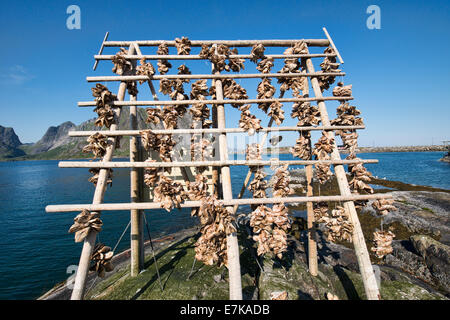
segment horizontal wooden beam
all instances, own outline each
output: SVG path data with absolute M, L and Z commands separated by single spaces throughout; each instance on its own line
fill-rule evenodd
M 267 73 L 245 74 L 234 73 L 232 74 L 184 74 L 179 75 L 179 74 L 174 75 L 170 74 L 162 75 L 154 75 L 151 77 L 137 75 L 131 76 L 98 76 L 86 77 L 87 82 L 99 82 L 122 81 L 156 80 L 169 79 L 167 80 L 176 79 L 241 79 L 264 78 L 280 78 L 284 77 L 287 78 L 328 76 L 345 76 L 346 74 L 342 72 L 320 73 Z
M 287 197 L 285 198 L 246 198 L 242 199 L 220 200 L 224 206 L 244 205 L 274 204 L 279 203 L 293 203 L 316 202 L 328 201 L 332 202 L 366 200 L 377 199 L 388 199 L 392 198 L 392 195 L 386 194 L 372 194 L 370 195 L 360 195 L 338 196 Z M 80 211 L 85 209 L 91 211 L 112 211 L 135 210 L 157 209 L 161 208 L 161 202 L 147 202 L 145 203 L 115 203 L 93 204 L 81 204 L 59 205 L 49 205 L 45 207 L 46 212 L 69 212 Z M 201 201 L 186 201 L 179 206 L 182 208 L 200 207 Z
M 283 98 L 261 99 L 225 99 L 207 100 L 209 99 L 201 100 L 188 100 L 166 101 L 145 100 L 137 101 L 115 101 L 110 104 L 117 106 L 136 106 L 167 105 L 190 105 L 199 103 L 208 104 L 250 104 L 278 102 L 300 102 L 323 101 L 332 101 L 351 100 L 355 99 L 351 96 L 344 96 L 342 97 L 324 97 L 318 98 L 314 97 L 302 98 Z M 78 102 L 78 106 L 83 107 L 97 106 L 95 101 L 84 101 L 82 102 Z
M 184 161 L 162 162 L 129 162 L 123 161 L 105 162 L 99 161 L 95 162 L 89 161 L 60 161 L 57 165 L 61 168 L 140 168 L 155 167 L 159 168 L 166 167 L 196 167 L 219 166 L 261 166 L 284 165 L 286 164 L 291 165 L 303 165 L 326 164 L 335 165 L 365 163 L 378 163 L 378 160 L 374 159 L 334 160 L 281 160 L 275 159 L 273 160 L 225 160 L 203 161 Z
M 286 40 L 191 40 L 191 47 L 199 47 L 205 44 L 205 45 L 222 44 L 233 47 L 248 47 L 252 46 L 256 44 L 262 44 L 267 47 L 282 47 L 291 46 L 300 41 L 303 41 L 309 46 L 327 47 L 330 43 L 328 39 L 288 39 Z M 106 41 L 104 44 L 105 47 L 118 47 L 129 46 L 134 43 L 138 44 L 140 46 L 158 46 L 164 43 L 168 46 L 175 47 L 175 40 L 169 40 L 168 41 L 162 40 L 136 40 L 134 41 Z
M 257 132 L 300 131 L 309 131 L 348 130 L 365 129 L 365 126 L 326 126 L 284 127 L 268 127 L 262 128 Z M 210 133 L 247 133 L 247 131 L 241 128 L 226 128 L 222 129 L 216 128 L 211 128 L 207 129 L 156 129 L 151 131 L 156 134 L 187 134 Z M 77 137 L 90 136 L 97 133 L 100 133 L 106 136 L 139 136 L 142 130 L 118 130 L 114 131 L 105 130 L 101 131 L 68 131 L 69 136 Z
M 199 55 L 123 55 L 124 58 L 130 60 L 139 60 L 143 58 L 147 60 L 158 60 L 162 59 L 167 60 L 207 60 L 207 58 L 200 57 Z M 270 54 L 264 56 L 275 59 L 307 58 L 335 57 L 336 57 L 336 54 L 292 54 L 288 55 L 280 54 Z M 226 58 L 250 59 L 254 56 L 248 54 L 239 54 L 235 55 L 230 55 Z M 97 60 L 110 60 L 116 55 L 103 55 L 99 54 L 93 57 Z

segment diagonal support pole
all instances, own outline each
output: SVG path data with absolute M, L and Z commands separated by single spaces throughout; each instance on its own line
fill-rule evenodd
M 91 257 L 95 243 L 97 232 L 92 229 L 84 241 L 82 250 L 75 279 L 74 287 L 71 296 L 71 300 L 79 300 L 83 299 L 85 289 L 86 285 L 86 281 L 89 270 Z M 99 175 L 93 199 L 93 204 L 99 204 L 103 202 L 103 199 L 106 188 L 108 172 L 108 169 L 101 169 Z M 102 160 L 105 161 L 111 161 L 115 148 L 117 137 L 108 137 L 109 146 L 107 148 L 106 153 Z M 126 82 L 121 82 L 119 86 L 117 97 L 119 101 L 123 101 L 125 96 L 127 86 Z M 118 122 L 121 110 L 121 108 L 114 108 L 116 122 Z M 117 130 L 119 124 L 112 124 L 110 128 L 111 131 Z M 134 46 L 129 46 L 129 53 L 134 53 Z
M 363 234 L 361 227 L 353 201 L 345 201 L 343 205 L 349 216 L 354 228 L 352 238 L 364 286 L 367 299 L 372 300 L 379 300 L 380 298 L 379 290 Z M 335 172 L 340 192 L 342 196 L 351 196 L 352 194 L 348 182 L 345 170 L 343 165 L 334 165 Z M 324 101 L 318 101 L 318 107 L 320 112 L 322 125 L 326 126 L 331 124 L 328 115 L 325 103 Z M 312 78 L 311 82 L 316 98 L 322 98 L 322 92 L 317 78 Z M 333 150 L 331 154 L 331 160 L 341 160 L 336 141 L 333 146 Z M 314 72 L 314 65 L 310 58 L 305 59 L 308 72 Z M 330 138 L 335 138 L 334 132 L 330 130 L 331 131 L 327 131 Z

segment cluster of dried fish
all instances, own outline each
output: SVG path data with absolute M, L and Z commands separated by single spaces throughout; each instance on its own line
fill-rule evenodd
M 368 185 L 367 182 L 370 182 L 372 174 L 366 169 L 362 163 L 358 163 L 356 164 L 349 164 L 348 169 L 351 174 L 352 179 L 349 183 L 351 189 L 353 193 L 358 193 L 362 190 L 370 193 L 374 193 L 373 188 Z M 354 156 L 351 157 L 345 158 L 347 159 L 362 160 Z
M 340 97 L 347 97 L 352 95 L 352 85 L 348 85 L 344 86 L 342 82 L 338 82 L 336 87 L 332 90 L 333 96 Z
M 114 254 L 110 247 L 103 245 L 105 244 L 97 243 L 94 248 L 91 257 L 93 264 L 90 268 L 90 271 L 96 271 L 99 277 L 104 277 L 106 272 L 113 271 L 114 267 L 111 261 Z
M 275 171 L 271 179 L 271 185 L 273 189 L 273 197 L 286 197 L 294 192 L 289 186 L 290 179 L 290 175 L 288 169 L 288 165 L 286 164 L 287 165 L 283 165 L 276 168 L 271 168 Z
M 170 62 L 166 59 L 160 59 L 157 61 L 158 71 L 161 75 L 162 75 L 166 74 L 172 66 Z M 161 43 L 158 47 L 157 51 L 157 55 L 167 55 L 169 54 L 169 50 L 167 44 L 165 43 Z M 164 79 L 160 81 L 160 86 L 161 88 L 161 83 Z
M 140 131 L 141 140 L 144 147 L 147 150 L 151 149 L 159 152 L 159 155 L 162 161 L 167 162 L 171 162 L 172 151 L 174 146 L 177 144 L 170 134 L 156 134 L 149 130 Z
M 94 110 L 98 115 L 98 117 L 95 121 L 95 125 L 100 127 L 104 126 L 110 128 L 111 124 L 115 123 L 115 116 L 114 112 L 112 108 L 114 100 L 117 100 L 117 96 L 113 94 L 109 91 L 107 87 L 99 83 L 97 83 L 95 87 L 91 88 L 93 97 L 95 97 L 96 107 Z
M 127 86 L 127 90 L 129 94 L 129 95 L 136 96 L 137 96 L 138 92 L 137 83 L 136 81 L 128 81 L 126 82 Z
M 215 71 L 231 71 L 238 72 L 242 69 L 244 69 L 244 64 L 245 60 L 237 57 L 229 57 L 232 55 L 238 55 L 238 50 L 235 48 L 231 50 L 225 44 L 220 44 L 216 47 L 210 47 L 207 45 L 203 45 L 199 55 L 203 59 L 208 59 L 213 63 Z M 228 58 L 228 64 L 225 62 Z
M 385 216 L 390 213 L 389 212 L 393 211 L 397 211 L 398 209 L 393 205 L 394 201 L 393 199 L 378 199 L 374 201 L 373 200 L 372 206 L 377 212 L 378 214 L 382 216 Z
M 264 56 L 265 48 L 263 44 L 255 44 L 252 48 L 251 52 L 251 56 L 250 60 L 255 63 L 257 63 L 257 65 L 256 69 L 262 73 L 270 73 L 271 70 L 274 65 L 274 59 L 271 57 Z M 259 62 L 257 61 L 260 60 Z
M 279 125 L 282 123 L 285 118 L 284 115 L 284 111 L 282 108 L 283 105 L 278 101 L 268 102 L 258 103 L 258 108 L 259 108 L 269 115 L 276 124 Z M 257 88 L 257 99 L 272 99 L 276 91 L 275 87 L 271 83 L 271 79 L 267 78 L 263 78 L 261 82 Z
M 250 183 L 248 189 L 252 192 L 253 196 L 253 198 L 266 198 L 266 190 L 268 186 L 267 185 L 267 181 L 265 180 L 266 174 L 264 171 L 262 166 L 255 171 L 253 180 Z
M 162 173 L 164 169 L 163 168 L 153 167 L 146 167 L 144 170 L 144 183 L 151 188 L 155 186 L 155 184 L 159 181 L 160 173 Z M 147 162 L 151 162 L 153 163 L 157 161 L 153 159 L 148 159 L 144 161 Z
M 253 160 L 260 160 L 262 159 L 261 154 L 262 156 L 262 150 L 261 146 L 257 143 L 253 143 L 248 145 L 247 146 L 245 153 L 246 151 L 246 160 L 250 161 Z M 249 169 L 253 172 L 255 172 L 260 169 L 260 166 L 249 166 Z
M 327 217 L 329 217 L 328 213 L 329 207 L 327 202 L 319 202 L 317 203 L 313 203 L 313 207 L 314 219 L 317 223 L 323 223 L 325 222 L 324 218 Z
M 251 105 L 249 104 L 247 105 L 242 106 L 238 109 L 241 111 L 241 117 L 239 121 L 239 127 L 244 129 L 248 134 L 249 135 L 254 135 L 254 133 L 259 131 L 262 127 L 260 124 L 261 120 L 256 118 L 256 116 L 251 113 L 249 109 L 250 109 Z
M 284 92 L 291 89 L 294 95 L 298 97 L 302 97 L 302 92 L 306 90 L 308 86 L 308 79 L 305 77 L 279 77 L 277 82 L 281 84 L 280 88 L 280 92 Z M 301 69 L 302 65 L 298 58 L 286 58 L 284 61 L 284 66 L 278 73 L 302 73 Z M 284 51 L 284 55 L 303 54 L 308 54 L 308 49 L 306 43 L 303 41 L 298 41 L 292 47 L 288 48 Z
M 322 216 L 321 221 L 325 223 L 327 240 L 332 242 L 341 241 L 345 241 L 352 242 L 353 226 L 345 209 L 340 206 L 336 206 L 336 209 L 332 210 L 330 215 Z
M 201 174 L 197 174 L 194 182 L 186 181 L 188 192 L 189 199 L 193 201 L 199 201 L 205 198 L 209 195 L 208 192 L 208 184 L 207 186 L 208 179 L 207 177 Z
M 348 102 L 343 102 L 337 109 L 337 118 L 331 121 L 331 125 L 347 125 L 351 126 L 356 125 L 363 125 L 363 120 L 361 117 L 357 117 L 362 113 L 354 106 L 350 106 Z
M 164 175 L 163 173 L 159 173 L 159 180 L 154 190 L 154 202 L 161 202 L 161 207 L 169 212 L 175 207 L 180 209 L 180 204 L 189 197 L 181 184 Z
M 74 224 L 70 228 L 68 232 L 71 233 L 75 233 L 75 242 L 80 242 L 84 240 L 88 234 L 91 229 L 97 232 L 101 232 L 103 223 L 100 219 L 100 215 L 98 212 L 92 213 L 85 209 L 74 218 Z
M 330 137 L 327 132 L 323 131 L 321 137 L 318 141 L 314 146 L 313 155 L 315 155 L 317 160 L 331 160 L 330 153 L 332 152 L 334 143 L 334 138 Z M 333 175 L 330 168 L 331 166 L 330 164 L 319 163 L 315 164 L 316 172 L 317 177 L 320 183 L 323 184 L 327 182 Z
M 145 58 L 142 58 L 140 61 L 140 65 L 136 67 L 136 73 L 137 75 L 146 76 L 150 79 L 155 73 L 155 70 L 153 66 L 150 62 L 146 62 Z M 139 80 L 140 85 L 141 84 L 145 82 L 147 80 Z
M 394 232 L 388 231 L 377 231 L 373 233 L 374 238 L 373 241 L 374 245 L 371 249 L 379 259 L 381 259 L 385 256 L 393 252 L 392 243 L 393 239 L 395 236 Z
M 124 48 L 120 48 L 119 52 L 115 54 L 111 61 L 115 65 L 112 69 L 113 72 L 119 75 L 124 75 L 122 74 L 128 73 L 133 70 L 133 66 L 131 62 L 125 58 L 125 55 L 128 55 L 128 51 Z
M 314 126 L 320 124 L 320 113 L 317 107 L 312 105 L 308 102 L 298 102 L 293 104 L 291 115 L 294 119 L 296 117 L 299 121 L 296 125 L 300 127 L 305 126 Z M 292 149 L 291 147 L 291 152 L 294 157 L 298 157 L 304 160 L 311 160 L 311 136 L 310 131 L 299 131 L 299 137 L 296 141 L 296 143 Z
M 291 225 L 288 216 L 288 210 L 283 203 L 273 205 L 272 210 L 264 205 L 259 205 L 251 214 L 250 226 L 252 227 L 255 234 L 252 239 L 258 243 L 257 255 L 260 255 L 271 252 L 281 259 L 283 253 L 287 248 L 287 232 Z M 286 197 L 294 191 L 289 187 L 289 177 L 288 166 L 284 165 L 274 169 L 275 172 L 270 181 L 273 191 L 273 197 Z M 255 178 L 252 182 L 254 184 L 251 189 L 255 197 L 265 197 L 265 189 L 267 185 L 264 180 L 265 175 L 261 170 L 255 171 Z
M 208 106 L 204 103 L 199 102 L 192 105 L 190 109 L 192 116 L 192 123 L 191 127 L 196 129 L 197 124 L 201 124 L 201 128 L 209 128 L 212 124 L 213 121 L 209 120 L 210 116 L 210 110 Z M 190 95 L 191 99 L 196 100 L 206 100 L 206 97 L 209 96 L 208 86 L 206 85 L 207 80 L 199 80 L 194 82 L 191 87 L 192 87 Z
M 223 87 L 223 93 L 224 97 L 233 100 L 237 100 L 248 99 L 247 91 L 241 86 L 232 79 L 223 79 L 222 83 Z M 236 108 L 238 108 L 243 105 L 245 104 L 243 103 L 232 103 L 231 105 Z
M 181 38 L 176 38 L 175 41 L 175 45 L 177 49 L 177 54 L 180 55 L 189 55 L 191 50 L 191 42 L 187 37 L 183 37 L 180 39 Z
M 253 229 L 254 234 L 253 239 L 258 244 L 257 253 L 259 255 L 263 255 L 271 252 L 279 258 L 282 258 L 282 254 L 287 250 L 287 231 L 290 227 L 289 219 L 287 215 L 288 211 L 286 207 L 282 204 L 275 204 L 272 209 L 269 208 L 264 205 L 260 205 L 251 213 L 250 225 Z
M 200 219 L 202 227 L 200 231 L 201 235 L 195 245 L 195 258 L 207 265 L 212 265 L 216 264 L 220 267 L 223 265 L 227 266 L 227 236 L 237 231 L 233 224 L 234 218 L 224 206 L 222 202 L 216 199 L 215 196 L 203 197 L 201 205 L 197 211 L 192 211 L 192 215 L 197 215 Z
M 85 146 L 82 150 L 82 152 L 87 153 L 91 152 L 94 154 L 94 158 L 100 157 L 99 158 L 103 157 L 106 153 L 106 151 L 108 144 L 108 140 L 106 136 L 98 132 L 95 133 L 88 137 L 87 141 L 89 144 Z
M 88 170 L 93 176 L 88 179 L 88 181 L 94 184 L 94 186 L 96 186 L 98 181 L 99 175 L 101 169 L 99 168 L 92 168 Z M 108 169 L 104 169 L 108 171 L 107 172 L 106 185 L 108 185 L 112 186 L 112 182 L 113 174 L 112 176 L 113 169 L 109 168 Z
M 190 148 L 191 156 L 191 161 L 203 161 L 210 160 L 213 158 L 214 152 L 213 146 L 211 141 L 205 138 L 204 137 L 203 139 L 201 135 L 194 135 L 191 139 L 191 144 Z M 201 168 L 206 169 L 206 167 L 198 167 L 199 170 Z
M 322 70 L 318 73 L 339 73 L 341 70 L 338 69 L 339 65 L 340 64 L 336 62 L 336 56 L 333 56 L 329 57 L 325 57 L 323 62 L 320 65 Z M 330 75 L 326 75 L 328 76 L 319 76 L 318 79 L 319 85 L 321 89 L 322 92 L 329 89 L 330 86 L 334 83 L 335 79 L 336 76 Z M 335 50 L 331 47 L 327 47 L 324 51 L 325 54 L 335 54 Z

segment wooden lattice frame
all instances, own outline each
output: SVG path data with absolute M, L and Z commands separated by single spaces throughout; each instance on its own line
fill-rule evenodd
M 267 126 L 260 131 L 264 133 L 260 146 L 264 145 L 268 133 L 273 130 L 280 131 L 305 131 L 322 130 L 328 132 L 329 136 L 334 138 L 334 131 L 341 129 L 363 129 L 365 126 L 331 126 L 325 103 L 330 100 L 343 100 L 343 97 L 324 97 L 318 82 L 317 76 L 327 74 L 315 72 L 312 58 L 335 56 L 344 63 L 328 33 L 324 27 L 326 39 L 302 39 L 308 46 L 333 47 L 335 54 L 266 55 L 275 59 L 300 58 L 305 62 L 306 73 L 233 74 L 221 74 L 213 69 L 213 74 L 173 75 L 155 75 L 151 77 L 132 75 L 87 77 L 88 82 L 120 81 L 114 110 L 116 119 L 120 116 L 121 106 L 130 106 L 130 130 L 118 130 L 117 125 L 113 123 L 108 131 L 100 131 L 108 137 L 110 143 L 101 162 L 60 162 L 59 167 L 94 168 L 101 168 L 95 191 L 92 204 L 52 205 L 46 207 L 46 212 L 62 212 L 79 211 L 85 209 L 92 211 L 121 210 L 131 210 L 132 265 L 132 275 L 136 275 L 142 266 L 143 259 L 142 236 L 142 210 L 160 208 L 160 204 L 153 202 L 139 202 L 141 189 L 139 182 L 138 169 L 148 167 L 184 167 L 211 166 L 217 170 L 213 174 L 214 183 L 221 186 L 222 201 L 231 214 L 235 214 L 238 205 L 299 202 L 307 202 L 308 222 L 309 268 L 312 275 L 317 275 L 317 252 L 314 231 L 314 216 L 312 212 L 312 202 L 331 201 L 342 201 L 354 227 L 353 241 L 366 293 L 368 299 L 380 299 L 379 291 L 353 200 L 390 198 L 387 194 L 357 195 L 351 193 L 343 165 L 358 163 L 376 163 L 376 160 L 341 160 L 338 148 L 335 142 L 330 161 L 313 160 L 265 161 L 228 160 L 226 133 L 245 132 L 239 128 L 227 128 L 225 122 L 225 105 L 235 102 L 250 104 L 275 101 L 286 102 L 317 101 L 322 125 L 313 127 L 282 127 L 272 128 L 272 118 Z M 216 89 L 216 100 L 206 100 L 212 107 L 213 129 L 191 129 L 151 130 L 155 133 L 214 133 L 219 135 L 220 160 L 197 162 L 189 162 L 183 161 L 147 163 L 139 159 L 140 142 L 138 138 L 136 106 L 190 104 L 198 102 L 198 100 L 168 101 L 159 101 L 152 80 L 181 78 L 194 79 L 212 79 Z M 271 198 L 255 199 L 241 199 L 251 176 L 250 169 L 238 198 L 233 200 L 231 189 L 230 165 L 265 166 L 274 164 L 305 165 L 308 184 L 306 197 Z M 282 77 L 307 77 L 313 90 L 315 97 L 232 100 L 222 98 L 222 78 L 274 78 Z M 103 41 L 99 54 L 95 56 L 94 71 L 99 60 L 111 60 L 113 55 L 102 55 L 103 47 L 128 47 L 128 54 L 124 57 L 134 63 L 141 58 L 148 60 L 166 59 L 179 60 L 200 60 L 199 55 L 143 55 L 140 48 L 144 46 L 157 46 L 164 42 L 169 46 L 175 46 L 175 41 L 107 41 L 108 32 Z M 131 203 L 102 204 L 106 188 L 108 168 L 131 168 Z M 341 195 L 333 196 L 312 196 L 312 164 L 326 163 L 333 164 Z M 97 232 L 91 230 L 84 242 L 71 299 L 82 299 L 89 269 L 90 258 L 95 242 Z M 228 257 L 228 267 L 230 275 L 230 299 L 242 299 L 238 245 L 236 233 L 227 237 Z M 299 40 L 248 40 L 220 41 L 191 41 L 192 47 L 198 47 L 204 44 L 211 45 L 223 44 L 235 47 L 249 47 L 260 43 L 265 46 L 282 47 L 291 46 Z M 124 101 L 128 81 L 147 80 L 154 101 L 138 101 L 136 96 L 130 94 L 130 101 Z M 130 136 L 130 162 L 111 162 L 117 137 Z M 99 131 L 69 132 L 69 136 L 89 136 Z M 201 201 L 185 201 L 180 207 L 198 207 Z M 94 101 L 77 103 L 81 107 L 96 106 Z M 250 59 L 251 55 L 231 55 L 243 59 Z M 334 76 L 345 75 L 344 73 L 329 73 Z M 346 101 L 354 97 L 345 97 Z M 221 185 L 218 178 L 221 174 Z

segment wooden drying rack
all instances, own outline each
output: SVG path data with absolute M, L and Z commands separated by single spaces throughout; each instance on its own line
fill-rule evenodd
M 296 160 L 284 161 L 278 160 L 262 161 L 228 160 L 227 133 L 245 133 L 242 128 L 227 128 L 225 121 L 225 105 L 232 103 L 253 104 L 272 101 L 289 102 L 316 101 L 319 109 L 322 126 L 308 127 L 272 127 L 273 119 L 269 121 L 268 126 L 259 131 L 264 132 L 260 146 L 263 146 L 270 131 L 304 131 L 325 130 L 330 138 L 334 138 L 334 131 L 341 129 L 364 129 L 364 126 L 331 126 L 325 102 L 335 100 L 352 100 L 354 97 L 323 97 L 317 77 L 325 75 L 344 76 L 346 73 L 316 73 L 311 59 L 336 56 L 343 63 L 342 58 L 325 28 L 323 28 L 327 39 L 302 39 L 310 47 L 324 47 L 331 46 L 334 50 L 334 54 L 305 54 L 289 55 L 279 54 L 265 55 L 274 59 L 301 58 L 305 62 L 306 72 L 291 74 L 287 73 L 251 74 L 221 74 L 212 67 L 212 74 L 172 75 L 155 75 L 151 77 L 132 75 L 87 77 L 88 82 L 120 81 L 114 110 L 116 119 L 120 116 L 122 106 L 130 106 L 130 130 L 119 130 L 116 124 L 112 124 L 109 130 L 100 132 L 108 138 L 109 144 L 105 155 L 100 162 L 79 161 L 75 162 L 59 162 L 59 167 L 92 168 L 101 168 L 93 199 L 92 204 L 50 205 L 46 207 L 46 212 L 71 212 L 86 209 L 92 211 L 131 210 L 131 275 L 136 277 L 143 265 L 143 210 L 161 208 L 160 203 L 152 202 L 140 202 L 142 190 L 138 169 L 146 167 L 186 167 L 213 166 L 212 181 L 214 185 L 219 187 L 223 202 L 231 214 L 235 214 L 239 205 L 291 202 L 307 202 L 309 272 L 315 277 L 318 271 L 313 202 L 330 201 L 342 201 L 354 227 L 352 238 L 367 298 L 375 300 L 380 298 L 379 291 L 353 200 L 391 198 L 386 194 L 358 195 L 352 194 L 343 165 L 354 163 L 376 163 L 378 160 L 342 160 L 335 142 L 330 161 L 308 160 Z M 138 157 L 141 147 L 137 125 L 137 106 L 191 104 L 199 102 L 200 100 L 159 101 L 152 81 L 161 79 L 212 79 L 216 92 L 216 100 L 202 100 L 201 102 L 211 105 L 213 129 L 191 129 L 151 130 L 155 133 L 213 133 L 218 135 L 219 147 L 219 160 L 210 161 L 144 162 Z M 236 165 L 253 166 L 266 166 L 288 164 L 306 165 L 307 193 L 305 197 L 271 198 L 254 199 L 242 197 L 252 175 L 249 169 L 238 198 L 233 200 L 231 187 L 230 166 Z M 223 98 L 222 79 L 267 78 L 282 77 L 307 77 L 315 96 L 306 98 L 284 98 L 232 100 Z M 125 57 L 135 65 L 138 59 L 155 60 L 161 59 L 174 60 L 202 60 L 198 55 L 142 55 L 141 47 L 154 47 L 164 43 L 173 48 L 175 41 L 107 41 L 107 32 L 97 56 L 95 55 L 94 71 L 99 61 L 112 59 L 114 55 L 102 55 L 103 47 L 128 47 L 128 53 Z M 107 183 L 108 168 L 130 168 L 131 186 L 131 203 L 102 203 Z M 331 196 L 313 196 L 312 187 L 312 164 L 327 163 L 333 165 L 341 195 Z M 91 230 L 84 241 L 71 299 L 83 299 L 91 256 L 95 243 L 97 232 Z M 241 278 L 237 237 L 235 233 L 227 237 L 228 268 L 229 272 L 230 299 L 241 300 L 242 296 Z M 289 47 L 299 40 L 245 40 L 225 41 L 221 40 L 191 41 L 191 47 L 224 44 L 231 47 L 251 47 L 256 44 L 262 44 L 266 47 Z M 153 101 L 137 101 L 137 96 L 131 95 L 129 101 L 124 101 L 128 81 L 146 80 L 153 97 Z M 116 139 L 122 136 L 130 136 L 130 162 L 112 162 Z M 88 136 L 100 131 L 71 131 L 70 136 Z M 184 208 L 199 207 L 200 201 L 186 201 L 180 205 Z M 77 103 L 81 107 L 89 107 L 97 105 L 92 101 Z M 251 59 L 251 54 L 229 56 L 244 59 Z

